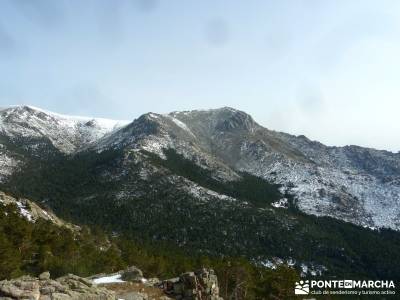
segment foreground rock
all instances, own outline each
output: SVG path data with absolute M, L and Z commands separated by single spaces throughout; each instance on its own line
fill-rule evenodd
M 50 300 L 112 300 L 116 299 L 114 292 L 102 287 L 98 287 L 92 284 L 92 282 L 86 279 L 70 274 L 59 278 L 55 280 L 50 279 L 50 274 L 46 272 L 41 274 L 38 278 L 28 276 L 24 276 L 16 279 L 0 281 L 0 299 L 4 300 L 7 299 Z
M 22 300 L 113 300 L 117 299 L 132 300 L 166 300 L 170 299 L 185 300 L 223 300 L 219 295 L 219 290 L 217 277 L 212 269 L 201 269 L 195 272 L 182 273 L 179 277 L 167 280 L 161 282 L 156 278 L 149 280 L 145 279 L 141 270 L 133 266 L 121 271 L 113 274 L 105 275 L 110 281 L 95 285 L 94 281 L 104 274 L 95 275 L 90 278 L 84 278 L 71 274 L 52 280 L 49 272 L 44 272 L 37 277 L 23 276 L 16 279 L 0 281 L 0 300 L 11 300 L 15 299 Z
M 179 278 L 175 278 L 167 280 L 162 283 L 162 287 L 167 294 L 173 297 L 178 300 L 223 300 L 219 295 L 219 290 L 218 281 L 217 277 L 212 269 L 201 269 L 195 272 L 189 272 L 181 274 Z
M 143 279 L 143 273 L 141 270 L 134 266 L 132 266 L 121 272 L 121 279 L 125 281 L 138 281 Z

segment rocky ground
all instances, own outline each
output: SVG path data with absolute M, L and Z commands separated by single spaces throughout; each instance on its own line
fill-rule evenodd
M 38 278 L 28 276 L 24 276 L 16 279 L 0 281 L 0 299 L 5 300 L 17 299 L 42 300 L 57 300 L 78 299 L 76 300 L 102 299 L 107 300 L 116 299 L 114 292 L 102 287 L 95 286 L 92 281 L 70 274 L 67 275 L 54 280 L 50 278 L 50 274 L 47 272 L 41 274 Z
M 157 300 L 163 300 L 174 299 L 167 296 L 163 291 L 163 290 L 157 287 L 150 286 L 146 284 L 137 282 L 138 283 L 130 282 L 126 282 L 122 283 L 116 283 L 102 284 L 101 286 L 105 287 L 109 290 L 115 292 L 117 299 L 134 300 L 152 299 Z
M 222 300 L 219 296 L 219 291 L 217 278 L 213 270 L 205 269 L 194 272 L 188 272 L 180 275 L 179 277 L 163 281 L 156 279 L 147 279 L 143 278 L 142 272 L 134 266 L 127 269 L 113 274 L 101 274 L 93 276 L 89 278 L 84 278 L 71 274 L 52 280 L 49 272 L 44 272 L 37 277 L 25 276 L 10 280 L 6 280 L 0 281 L 0 300 L 12 300 L 16 299 L 37 300 L 113 300 L 117 299 L 132 300 L 166 300 L 171 299 L 194 300 Z

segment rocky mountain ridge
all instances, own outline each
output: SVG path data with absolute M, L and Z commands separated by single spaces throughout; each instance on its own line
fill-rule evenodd
M 49 221 L 55 225 L 59 226 L 63 226 L 69 229 L 74 230 L 79 230 L 79 226 L 66 222 L 57 217 L 55 214 L 42 208 L 32 201 L 28 199 L 23 198 L 17 199 L 1 191 L 0 192 L 0 205 L 4 206 L 11 205 L 15 206 L 19 212 L 21 216 L 30 222 L 35 222 L 40 219 L 41 220 Z
M 72 153 L 80 150 L 89 144 L 129 123 L 128 121 L 121 121 L 99 118 L 93 118 L 63 115 L 51 112 L 30 106 L 16 106 L 0 110 L 0 130 L 2 134 L 12 139 L 39 139 L 41 138 L 49 140 L 55 148 L 64 153 Z
M 400 229 L 400 154 L 355 146 L 331 147 L 310 140 L 303 136 L 295 136 L 266 129 L 258 125 L 248 114 L 229 108 L 207 111 L 175 112 L 168 115 L 146 114 L 115 134 L 99 140 L 94 147 L 106 148 L 111 147 L 134 149 L 138 150 L 143 149 L 163 156 L 163 149 L 171 148 L 202 166 L 211 170 L 215 175 L 228 180 L 238 179 L 237 171 L 244 171 L 282 185 L 285 192 L 293 194 L 300 209 L 309 214 L 334 217 L 360 225 L 374 228 L 385 227 Z
M 20 151 L 13 151 L 13 144 L 22 142 L 24 150 L 32 154 L 43 152 L 42 148 L 44 144 L 53 147 L 58 151 L 69 154 L 88 149 L 94 149 L 99 152 L 111 148 L 124 149 L 128 151 L 138 151 L 145 150 L 163 157 L 163 149 L 174 149 L 179 153 L 192 160 L 201 167 L 211 170 L 214 176 L 223 180 L 231 181 L 239 178 L 238 172 L 244 171 L 282 185 L 283 190 L 294 195 L 299 208 L 306 213 L 337 218 L 363 226 L 374 228 L 386 227 L 396 229 L 400 229 L 400 154 L 354 146 L 338 147 L 329 147 L 301 136 L 295 136 L 267 129 L 259 125 L 246 113 L 230 108 L 225 108 L 210 110 L 175 112 L 165 115 L 148 113 L 128 124 L 123 122 L 99 120 L 87 118 L 70 118 L 27 106 L 5 109 L 0 112 L 1 163 L 2 167 L 1 176 L 8 176 L 24 159 Z
M 30 106 L 14 106 L 0 109 L 0 180 L 10 174 L 31 155 L 36 156 L 45 155 L 44 150 L 47 154 L 49 146 L 55 150 L 65 154 L 71 154 L 84 148 L 91 143 L 103 136 L 109 134 L 128 123 L 127 121 L 119 121 L 97 118 L 92 118 L 69 116 L 58 114 Z M 16 148 L 15 145 L 21 145 Z

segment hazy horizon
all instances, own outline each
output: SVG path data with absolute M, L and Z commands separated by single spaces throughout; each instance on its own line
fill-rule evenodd
M 399 152 L 400 139 L 395 138 L 400 130 L 398 119 L 400 88 L 397 81 L 400 68 L 400 38 L 400 2 L 390 1 L 295 1 L 252 1 L 235 3 L 225 0 L 210 1 L 123 0 L 114 2 L 102 0 L 81 2 L 40 0 L 35 1 L 5 0 L 0 3 L 0 106 L 17 105 L 31 105 L 61 114 L 131 120 L 146 112 L 165 113 L 173 111 L 216 108 L 227 106 L 247 112 L 263 127 L 296 135 L 301 134 L 330 146 L 356 145 Z

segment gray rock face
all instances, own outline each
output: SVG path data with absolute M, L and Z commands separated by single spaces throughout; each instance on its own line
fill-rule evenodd
M 146 285 L 151 286 L 157 286 L 161 282 L 159 278 L 153 277 L 155 278 L 148 278 L 145 282 Z
M 48 272 L 44 272 L 39 275 L 39 280 L 49 280 L 50 278 L 50 272 L 46 271 Z
M 29 276 L 25 276 L 18 279 L 9 281 L 5 280 L 0 282 L 0 296 L 9 298 L 14 299 L 30 299 L 39 300 L 40 296 L 40 286 L 38 280 Z
M 41 300 L 115 300 L 115 293 L 104 288 L 93 286 L 92 282 L 86 279 L 70 274 L 51 281 L 49 272 L 45 272 L 41 274 L 39 279 L 27 276 L 24 276 L 16 279 L 0 281 L 0 299 L 18 299 Z
M 172 296 L 176 299 L 189 300 L 223 300 L 219 295 L 219 290 L 218 281 L 217 277 L 212 269 L 201 269 L 195 272 L 189 272 L 181 274 L 179 278 L 171 279 L 163 282 L 163 286 L 164 290 L 168 295 Z
M 141 270 L 134 266 L 130 266 L 132 267 L 129 267 L 125 270 L 121 272 L 121 279 L 125 281 L 138 281 L 142 279 L 143 278 L 143 274 Z

